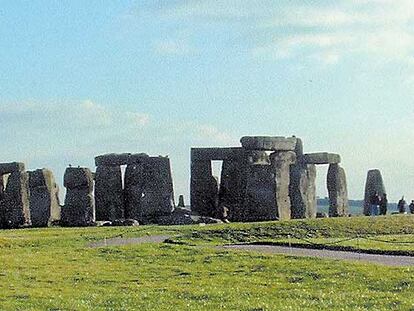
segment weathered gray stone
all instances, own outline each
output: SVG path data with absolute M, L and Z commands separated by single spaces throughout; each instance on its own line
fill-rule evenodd
M 290 185 L 289 190 L 291 202 L 291 217 L 295 219 L 308 218 L 315 218 L 317 210 L 316 197 L 316 187 L 315 183 L 316 177 L 316 168 L 314 164 L 310 164 L 302 165 L 299 164 L 291 166 L 290 179 Z
M 165 157 L 149 157 L 140 164 L 136 165 L 128 165 L 126 170 L 125 185 L 125 190 L 127 199 L 126 208 L 126 216 L 133 219 L 137 219 L 141 222 L 145 222 L 149 218 L 157 217 L 161 215 L 167 215 L 171 214 L 174 208 L 174 198 L 172 178 L 169 158 Z
M 245 152 L 244 148 L 238 147 L 233 147 L 231 148 L 191 148 L 191 161 L 198 161 L 227 160 L 232 160 L 237 159 L 244 156 Z
M 114 153 L 110 153 L 108 154 L 100 155 L 95 157 L 95 165 L 98 166 L 119 166 L 131 164 L 138 163 L 144 158 L 148 158 L 149 156 L 147 154 L 143 153 L 135 153 L 137 154 L 125 153 L 118 154 Z
M 143 190 L 145 182 L 144 167 L 143 163 L 138 164 L 131 164 L 126 167 L 125 174 L 125 187 L 124 191 L 125 197 L 125 217 L 130 218 L 138 219 L 142 222 L 143 214 L 141 200 L 143 194 Z
M 327 185 L 329 196 L 330 203 L 329 212 L 329 217 L 341 217 L 349 215 L 349 209 L 348 198 L 346 177 L 344 169 L 337 164 L 331 164 L 328 170 L 327 181 Z
M 72 167 L 66 169 L 64 177 L 64 184 L 67 189 L 65 200 L 65 204 L 61 211 L 61 224 L 65 226 L 90 226 L 95 224 L 95 210 L 94 199 L 92 194 L 93 188 L 93 180 L 91 171 L 86 168 L 70 168 Z
M 0 175 L 9 174 L 15 172 L 20 172 L 25 171 L 25 167 L 24 163 L 16 162 L 13 162 L 9 163 L 0 163 Z
M 340 154 L 336 154 L 323 152 L 324 153 L 315 153 L 305 154 L 304 157 L 304 162 L 307 164 L 337 164 L 341 162 Z
M 208 216 L 212 217 L 217 210 L 218 202 L 218 183 L 216 178 L 214 178 L 212 174 L 211 161 L 207 160 L 207 161 L 192 160 L 191 165 L 191 210 L 195 213 L 202 216 Z
M 128 164 L 128 160 L 130 156 L 130 153 L 126 153 L 118 154 L 114 153 L 110 153 L 108 154 L 100 155 L 95 157 L 95 164 L 97 167 L 102 166 L 119 166 Z
M 115 219 L 112 223 L 113 226 L 139 226 L 139 222 L 137 220 L 133 219 Z
M 294 151 L 296 146 L 296 137 L 281 137 L 259 136 L 246 136 L 242 137 L 240 141 L 243 147 L 248 150 L 258 150 L 279 151 Z
M 29 172 L 30 205 L 31 222 L 33 227 L 46 227 L 59 220 L 61 216 L 61 208 L 59 202 L 59 195 L 58 197 L 59 190 L 54 178 L 53 173 L 47 169 L 40 169 L 35 171 Z
M 177 206 L 177 207 L 184 208 L 185 208 L 184 196 L 182 195 L 180 195 L 179 198 L 179 202 Z
M 368 170 L 367 177 L 365 187 L 364 208 L 364 215 L 370 215 L 370 200 L 372 196 L 376 193 L 378 193 L 380 197 L 386 192 L 383 180 L 381 173 L 378 169 Z
M 249 165 L 270 165 L 271 163 L 269 155 L 265 152 L 267 151 L 263 151 L 253 150 L 255 151 L 250 151 L 246 153 L 248 158 Z
M 278 211 L 276 205 L 276 195 L 275 190 L 276 186 L 275 181 L 275 176 L 271 166 L 267 165 L 253 165 L 249 167 L 249 171 L 247 175 L 247 179 L 242 212 L 238 216 L 237 221 L 257 221 L 276 220 L 278 217 Z
M 190 211 L 185 209 L 177 208 L 171 215 L 165 216 L 161 216 L 156 219 L 156 223 L 160 225 L 182 225 L 203 224 L 212 224 L 223 223 L 221 220 L 209 217 L 203 216 L 192 215 Z
M 293 152 L 276 152 L 271 155 L 272 168 L 275 180 L 275 197 L 277 212 L 277 218 L 281 220 L 291 219 L 291 203 L 289 195 L 290 175 L 290 168 L 292 164 L 296 163 L 296 154 Z
M 70 167 L 66 169 L 64 176 L 64 187 L 68 188 L 69 189 L 88 189 L 91 193 L 93 189 L 93 175 L 89 168 L 80 168 Z
M 122 175 L 120 166 L 98 166 L 96 171 L 95 184 L 95 197 L 96 219 L 100 221 L 107 220 L 111 221 L 124 218 L 124 201 L 122 181 Z
M 215 216 L 216 218 L 225 219 L 227 218 L 232 221 L 243 221 L 245 212 L 243 210 L 244 206 L 243 204 L 245 196 L 245 191 L 247 183 L 247 176 L 249 169 L 248 161 L 243 157 L 235 159 L 223 161 L 221 175 L 221 182 L 219 192 L 219 201 L 218 212 Z
M 1 201 L 2 219 L 1 227 L 6 228 L 16 228 L 24 226 L 29 226 L 31 223 L 30 219 L 29 196 L 29 184 L 28 186 L 29 176 L 27 172 L 15 171 L 10 174 L 4 194 L 4 199 Z

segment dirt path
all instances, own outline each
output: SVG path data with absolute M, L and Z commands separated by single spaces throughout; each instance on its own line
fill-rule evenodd
M 274 254 L 281 254 L 295 256 L 313 257 L 345 260 L 369 262 L 389 266 L 394 266 L 398 267 L 405 266 L 414 266 L 414 257 L 407 256 L 403 256 L 381 255 L 360 253 L 344 251 L 339 251 L 315 249 L 309 249 L 293 247 L 262 245 L 229 245 L 223 247 L 227 249 L 244 250 Z
M 135 238 L 123 238 L 119 237 L 101 240 L 101 241 L 91 243 L 87 246 L 92 247 L 96 247 L 115 246 L 119 246 L 136 244 L 149 243 L 161 243 L 171 237 L 172 236 L 160 235 L 155 235 L 153 236 L 147 236 Z

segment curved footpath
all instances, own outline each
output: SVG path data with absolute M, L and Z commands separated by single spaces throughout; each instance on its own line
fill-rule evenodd
M 384 255 L 360 253 L 345 251 L 339 251 L 320 249 L 309 249 L 305 248 L 281 246 L 267 245 L 248 245 L 228 245 L 223 247 L 226 249 L 245 250 L 273 254 L 279 254 L 295 256 L 335 259 L 357 261 L 362 261 L 390 266 L 400 267 L 405 266 L 414 266 L 414 257 L 408 256 L 402 256 Z

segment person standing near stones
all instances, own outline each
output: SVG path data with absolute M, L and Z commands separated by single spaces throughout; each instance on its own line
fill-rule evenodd
M 379 206 L 380 211 L 380 215 L 386 215 L 387 211 L 388 202 L 387 195 L 385 192 L 380 199 Z
M 404 195 L 399 201 L 397 207 L 398 205 L 398 210 L 400 214 L 404 214 L 406 211 L 406 201 L 404 199 Z
M 371 216 L 377 216 L 379 212 L 380 199 L 378 193 L 379 192 L 375 192 L 371 197 L 370 204 L 371 202 Z
M 412 200 L 409 206 L 410 213 L 413 214 L 414 214 L 414 200 Z

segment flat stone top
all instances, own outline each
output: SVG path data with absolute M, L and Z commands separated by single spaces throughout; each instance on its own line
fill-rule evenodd
M 12 162 L 10 163 L 0 163 L 0 175 L 9 174 L 15 172 L 20 172 L 25 170 L 25 164 L 20 162 Z
M 339 154 L 329 153 L 325 152 L 321 152 L 319 153 L 313 153 L 305 154 L 303 159 L 306 164 L 337 164 L 341 162 L 341 158 Z
M 228 147 L 222 148 L 191 148 L 191 157 L 192 161 L 197 161 L 225 160 L 236 159 L 241 157 L 245 154 L 243 148 L 239 147 Z
M 257 150 L 278 151 L 294 151 L 296 146 L 297 141 L 297 137 L 265 136 L 243 136 L 240 141 L 243 148 L 250 150 Z
M 125 165 L 138 162 L 142 159 L 144 158 L 148 158 L 149 156 L 147 154 L 143 153 L 138 153 L 134 154 L 130 153 L 123 153 L 119 154 L 115 153 L 111 153 L 107 154 L 101 155 L 95 157 L 95 165 L 98 166 L 116 166 Z

